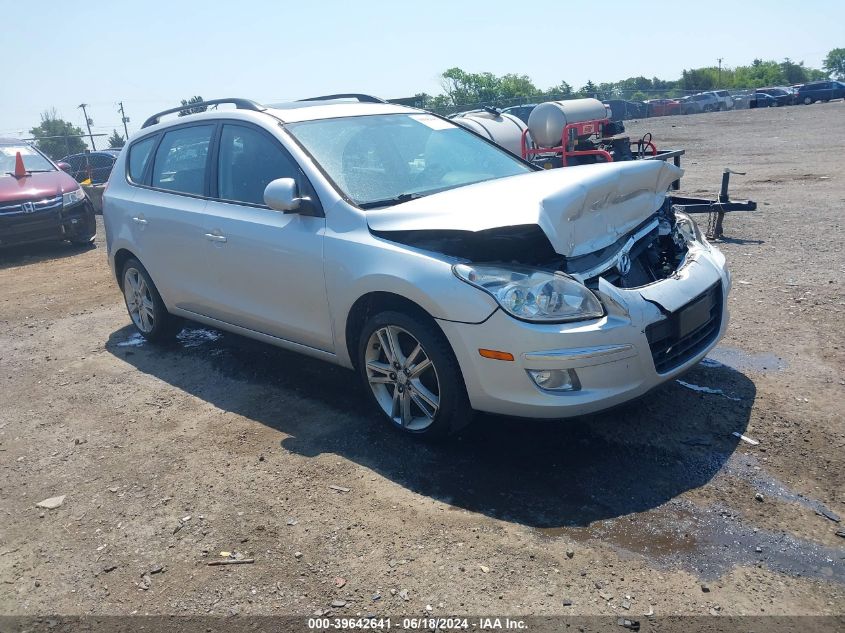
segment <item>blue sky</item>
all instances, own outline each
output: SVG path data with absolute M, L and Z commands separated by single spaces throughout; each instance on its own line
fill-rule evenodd
M 756 57 L 781 60 L 786 57 L 818 67 L 829 49 L 845 46 L 845 2 L 822 0 L 721 1 L 693 2 L 542 1 L 404 2 L 317 0 L 302 2 L 240 0 L 236 2 L 93 0 L 85 2 L 0 0 L 4 62 L 0 84 L 0 135 L 26 135 L 44 109 L 55 107 L 61 116 L 83 127 L 84 120 L 78 104 L 86 102 L 97 133 L 121 127 L 116 101 L 124 103 L 133 133 L 147 116 L 196 94 L 206 97 L 244 96 L 268 103 L 334 92 L 366 92 L 389 98 L 439 92 L 439 73 L 455 65 L 474 72 L 525 73 L 543 89 L 564 80 L 574 86 L 641 75 L 675 79 L 683 69 L 714 64 L 720 56 L 726 66 L 746 64 Z

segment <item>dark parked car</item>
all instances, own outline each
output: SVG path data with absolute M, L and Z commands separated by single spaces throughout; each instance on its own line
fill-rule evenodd
M 34 147 L 18 139 L 0 139 L 0 247 L 40 241 L 67 240 L 77 244 L 91 244 L 97 231 L 93 207 L 78 183 L 48 158 Z
M 790 88 L 782 87 L 769 87 L 765 88 L 759 88 L 755 90 L 755 93 L 760 94 L 766 94 L 773 98 L 776 106 L 793 105 L 795 102 L 795 96 L 793 92 Z
M 797 102 L 807 105 L 811 104 L 817 101 L 825 102 L 834 99 L 845 98 L 845 83 L 837 81 L 816 81 L 799 86 L 797 90 L 796 97 Z
M 611 119 L 615 121 L 632 119 L 637 118 L 644 118 L 648 116 L 647 104 L 641 102 L 617 99 L 610 99 L 602 102 L 611 109 Z
M 776 99 L 770 95 L 766 93 L 757 92 L 752 97 L 756 103 L 754 107 L 760 108 L 769 107 L 773 107 L 777 105 Z
M 90 184 L 103 184 L 107 181 L 120 150 L 116 149 L 106 149 L 108 150 L 92 151 L 66 156 L 60 161 L 70 165 L 70 174 L 78 183 L 90 179 Z
M 527 126 L 529 116 L 533 110 L 538 104 L 526 104 L 524 105 L 514 106 L 503 109 L 502 112 L 509 114 L 518 118 L 524 122 Z

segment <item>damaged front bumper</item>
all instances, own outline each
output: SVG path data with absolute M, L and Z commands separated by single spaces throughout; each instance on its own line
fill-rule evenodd
M 76 240 L 81 242 L 94 236 L 96 232 L 96 220 L 93 206 L 87 198 L 68 206 L 63 206 L 61 194 L 57 197 L 36 203 L 33 210 L 25 211 L 18 205 L 11 211 L 4 212 L 0 208 L 0 248 L 47 241 L 64 240 Z
M 727 297 L 731 284 L 724 257 L 718 250 L 703 247 L 691 249 L 682 267 L 672 277 L 638 288 L 619 288 L 601 279 L 598 290 L 607 314 L 602 318 L 584 322 L 557 324 L 528 323 L 512 318 L 500 309 L 479 325 L 440 321 L 462 368 L 467 391 L 473 408 L 484 412 L 534 418 L 563 418 L 597 412 L 636 398 L 685 371 L 701 360 L 723 335 L 728 322 Z M 556 391 L 540 388 L 531 372 L 560 370 L 570 377 L 570 390 Z M 511 353 L 513 362 L 481 357 L 481 349 L 493 349 Z

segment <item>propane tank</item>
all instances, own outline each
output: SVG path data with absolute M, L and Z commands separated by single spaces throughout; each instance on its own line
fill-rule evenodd
M 542 147 L 555 147 L 560 145 L 564 128 L 567 124 L 595 120 L 604 120 L 609 116 L 606 106 L 594 97 L 562 101 L 544 102 L 535 107 L 529 116 L 528 123 L 528 128 L 535 144 Z
M 450 120 L 489 139 L 506 150 L 521 157 L 521 143 L 522 135 L 527 127 L 524 122 L 512 115 L 495 111 L 496 110 L 480 110 L 468 112 L 457 115 Z

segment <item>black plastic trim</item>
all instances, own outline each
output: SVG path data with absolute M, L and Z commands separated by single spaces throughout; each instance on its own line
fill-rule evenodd
M 192 103 L 168 109 L 151 116 L 145 121 L 141 127 L 142 129 L 159 123 L 161 117 L 170 114 L 181 112 L 188 109 L 199 107 L 206 107 L 221 104 L 233 104 L 239 109 L 254 111 L 259 112 L 266 110 L 265 107 L 251 100 L 242 98 L 223 98 L 219 99 L 208 100 L 197 103 Z

